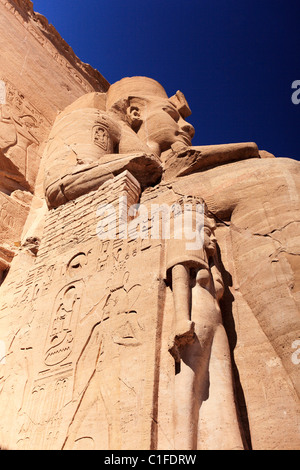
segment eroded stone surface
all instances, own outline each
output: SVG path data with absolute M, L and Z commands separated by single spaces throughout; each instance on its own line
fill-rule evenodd
M 13 62 L 9 53 L 1 55 L 2 79 L 0 119 L 0 283 L 0 446 L 11 449 L 299 449 L 300 286 L 299 162 L 275 157 L 252 142 L 192 147 L 194 128 L 186 120 L 192 111 L 180 90 L 169 98 L 160 83 L 146 77 L 128 77 L 110 86 L 102 76 L 86 64 L 82 64 L 45 18 L 33 12 L 31 1 L 1 1 L 0 31 L 8 46 L 16 49 Z M 157 220 L 168 220 L 170 233 L 157 232 Z M 178 221 L 184 221 L 182 233 Z

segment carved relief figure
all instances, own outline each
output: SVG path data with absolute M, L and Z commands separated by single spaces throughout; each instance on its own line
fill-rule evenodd
M 7 178 L 3 178 L 0 187 L 8 189 L 15 189 L 19 187 L 31 191 L 33 190 L 39 161 L 38 150 L 39 145 L 45 136 L 46 129 L 49 124 L 43 116 L 25 99 L 24 95 L 17 90 L 6 80 L 4 80 L 6 93 L 4 104 L 0 104 L 0 149 L 3 154 L 0 164 L 0 168 L 7 172 Z
M 138 320 L 138 315 L 135 309 L 138 298 L 141 292 L 141 285 L 131 284 L 129 272 L 121 270 L 119 279 L 107 280 L 107 292 L 106 299 L 102 307 L 95 311 L 98 321 L 94 324 L 78 360 L 75 369 L 73 397 L 81 397 L 76 412 L 76 418 L 72 419 L 64 445 L 63 449 L 73 449 L 77 441 L 83 437 L 80 433 L 88 432 L 90 437 L 96 444 L 98 448 L 106 448 L 117 449 L 121 447 L 120 428 L 120 403 L 115 403 L 115 396 L 112 390 L 119 389 L 122 373 L 120 354 L 126 355 L 119 348 L 135 348 L 141 345 L 138 337 L 141 327 Z M 91 426 L 88 418 L 90 410 L 94 410 L 95 418 Z M 97 432 L 99 422 L 101 422 L 101 431 Z
M 0 281 L 7 273 L 15 254 L 15 245 L 20 242 L 22 232 L 32 199 L 31 192 L 33 194 L 40 161 L 39 146 L 43 140 L 48 129 L 49 123 L 35 107 L 26 99 L 24 95 L 7 80 L 3 78 L 0 82 L 2 93 L 0 107 L 0 213 L 1 217 L 0 238 Z
M 0 149 L 3 154 L 2 160 L 0 166 L 5 173 L 5 178 L 2 178 L 1 187 L 5 190 L 17 189 L 22 187 L 28 190 L 32 189 L 32 181 L 30 173 L 30 169 L 31 159 L 36 159 L 39 142 L 32 131 L 38 127 L 34 117 L 29 115 L 14 116 L 7 105 L 2 105 L 2 110 L 0 110 Z
M 10 126 L 14 126 L 15 131 L 15 138 L 13 143 L 7 149 L 5 153 L 6 156 L 26 178 L 27 174 L 28 163 L 29 155 L 29 148 L 34 144 L 38 147 L 39 142 L 31 130 L 37 127 L 36 121 L 32 116 L 28 115 L 24 115 L 19 117 L 18 121 L 12 119 Z

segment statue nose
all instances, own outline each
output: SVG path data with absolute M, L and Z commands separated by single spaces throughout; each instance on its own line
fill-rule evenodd
M 184 122 L 185 123 L 181 126 L 182 130 L 188 134 L 189 134 L 190 137 L 193 138 L 195 134 L 195 130 L 193 126 L 190 123 Z

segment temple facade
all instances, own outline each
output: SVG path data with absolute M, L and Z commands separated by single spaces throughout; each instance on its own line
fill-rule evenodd
M 8 49 L 0 58 L 0 448 L 18 450 L 295 450 L 299 448 L 300 346 L 300 207 L 299 203 L 300 163 L 292 158 L 279 158 L 249 142 L 216 145 L 192 146 L 195 130 L 188 120 L 191 110 L 186 96 L 179 90 L 169 97 L 161 84 L 149 77 L 125 77 L 112 84 L 89 65 L 83 64 L 43 16 L 34 12 L 30 0 L 0 0 L 0 34 Z

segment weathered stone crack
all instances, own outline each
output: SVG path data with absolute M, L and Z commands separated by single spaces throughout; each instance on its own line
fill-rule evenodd
M 266 234 L 257 233 L 253 233 L 253 235 L 258 236 L 272 236 L 270 235 L 278 231 L 280 232 L 290 225 L 296 223 L 300 223 L 300 221 L 296 220 L 297 221 L 291 221 L 284 225 L 283 227 L 274 229 L 269 232 L 265 233 Z

